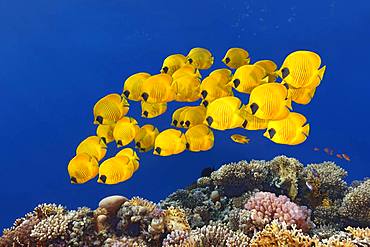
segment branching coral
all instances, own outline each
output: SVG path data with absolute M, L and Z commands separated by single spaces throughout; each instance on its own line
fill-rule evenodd
M 245 161 L 241 161 L 237 163 L 232 163 L 221 166 L 217 171 L 212 172 L 211 177 L 213 184 L 214 184 L 222 188 L 226 196 L 232 197 L 240 195 L 248 190 L 261 187 L 262 186 L 261 182 L 266 178 L 267 174 L 266 163 L 254 161 L 249 164 Z
M 31 237 L 35 238 L 39 241 L 43 241 L 50 240 L 66 235 L 67 231 L 68 225 L 71 222 L 72 218 L 70 214 L 55 214 L 39 222 L 33 229 L 30 235 Z
M 185 213 L 183 209 L 171 207 L 166 210 L 166 212 L 164 221 L 166 226 L 166 227 L 170 232 L 175 230 L 184 231 L 190 231 L 190 227 Z
M 192 232 L 192 235 L 195 240 L 199 245 L 204 246 L 225 246 L 226 244 L 226 239 L 231 236 L 230 230 L 226 227 L 222 225 L 210 225 L 197 229 Z
M 167 236 L 163 241 L 162 247 L 193 247 L 197 246 L 195 244 L 194 238 L 190 237 L 190 233 L 185 231 L 180 231 L 177 230 L 173 231 L 169 234 Z
M 340 209 L 340 213 L 345 217 L 353 221 L 357 222 L 358 225 L 363 226 L 369 226 L 370 224 L 370 178 L 358 186 L 354 188 L 344 197 L 342 205 Z
M 305 172 L 309 173 L 313 171 L 319 179 L 319 186 L 320 202 L 323 198 L 327 197 L 332 201 L 343 198 L 344 195 L 347 189 L 347 183 L 343 180 L 347 175 L 346 171 L 332 162 L 325 162 L 318 164 L 310 164 L 305 168 Z
M 144 239 L 149 243 L 153 245 L 157 244 L 162 241 L 163 237 L 167 234 L 175 230 L 182 231 L 190 231 L 190 229 L 185 212 L 181 209 L 176 207 L 170 207 L 164 210 L 159 208 L 153 203 L 147 200 L 141 198 L 135 197 L 123 204 L 117 214 L 119 221 L 117 225 L 117 229 L 122 235 L 129 236 L 132 238 L 141 236 Z
M 315 246 L 322 246 L 317 238 L 311 238 L 307 235 L 305 235 L 293 225 L 292 229 L 288 229 L 288 227 L 285 223 L 281 223 L 275 220 L 269 224 L 260 232 L 256 233 L 253 237 L 250 242 L 250 247 L 269 246 L 302 246 L 306 247 Z
M 254 225 L 258 226 L 267 224 L 271 222 L 275 219 L 281 222 L 285 222 L 287 225 L 291 225 L 295 224 L 301 229 L 305 231 L 309 230 L 312 226 L 312 221 L 311 223 L 310 216 L 311 212 L 304 206 L 299 206 L 295 203 L 291 202 L 289 198 L 283 195 L 278 196 L 278 198 L 275 194 L 268 192 L 257 192 L 254 196 L 249 199 L 245 205 L 246 209 L 251 211 L 250 217 Z
M 0 239 L 0 246 L 21 246 L 34 245 L 38 244 L 38 240 L 30 235 L 35 226 L 39 224 L 43 220 L 48 219 L 46 218 L 55 215 L 62 214 L 67 210 L 63 206 L 54 204 L 41 204 L 34 208 L 33 212 L 27 214 L 22 218 L 16 220 L 12 228 L 4 230 L 3 235 Z

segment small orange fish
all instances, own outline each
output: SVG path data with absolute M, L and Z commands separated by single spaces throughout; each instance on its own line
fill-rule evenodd
M 343 159 L 343 156 L 340 154 L 336 154 L 336 157 L 340 159 Z
M 333 155 L 334 153 L 335 152 L 331 149 L 326 147 L 325 149 L 324 147 L 324 152 L 329 155 Z
M 248 144 L 250 140 L 251 139 L 249 139 L 245 136 L 237 134 L 235 134 L 230 137 L 234 142 L 242 144 Z
M 319 151 L 321 150 L 317 147 L 314 147 L 313 150 L 317 152 L 318 151 Z
M 342 154 L 343 158 L 348 161 L 351 161 L 349 156 L 346 154 Z

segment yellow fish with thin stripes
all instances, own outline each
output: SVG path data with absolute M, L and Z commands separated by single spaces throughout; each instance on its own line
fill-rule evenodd
M 186 64 L 187 60 L 185 56 L 181 54 L 175 54 L 168 56 L 163 62 L 162 68 L 160 72 L 163 73 L 171 75 L 176 71 Z
M 267 129 L 263 135 L 272 141 L 279 144 L 293 145 L 297 145 L 303 142 L 307 139 L 310 130 L 310 126 L 307 122 L 306 117 L 301 114 L 295 112 L 291 112 L 286 118 L 279 120 L 275 120 L 269 121 Z
M 159 133 L 155 140 L 155 144 L 153 154 L 155 155 L 164 156 L 168 156 L 178 154 L 184 151 L 185 151 L 186 147 L 187 147 L 187 143 L 185 135 L 180 130 L 172 129 L 167 129 Z
M 135 137 L 135 147 L 141 152 L 147 152 L 153 148 L 154 146 L 155 140 L 159 133 L 159 130 L 154 126 L 150 124 L 148 124 L 141 127 L 139 132 L 138 133 Z
M 244 65 L 246 65 L 250 63 L 250 57 L 248 51 L 245 50 L 241 48 L 230 48 L 226 53 L 223 59 L 222 60 L 223 63 L 229 67 L 229 68 L 236 69 Z
M 189 128 L 185 133 L 185 135 L 187 143 L 187 149 L 190 151 L 194 152 L 205 151 L 209 150 L 213 147 L 214 143 L 214 135 L 211 129 L 207 127 L 207 126 L 203 124 L 199 124 Z
M 142 92 L 141 96 L 144 101 L 150 103 L 162 103 L 169 102 L 174 100 L 176 95 L 175 94 L 171 87 L 172 82 L 172 78 L 170 75 L 166 74 L 158 74 L 150 77 L 143 82 L 142 88 Z
M 283 85 L 279 83 L 266 83 L 268 84 L 263 84 L 253 89 L 250 95 L 249 102 L 246 108 L 249 113 L 260 119 L 269 120 L 276 120 L 285 118 L 289 113 L 292 108 L 291 103 L 291 99 L 287 88 Z
M 107 147 L 105 143 L 97 136 L 89 136 L 81 142 L 78 146 L 76 150 L 76 155 L 83 153 L 86 153 L 93 157 L 98 161 L 99 161 L 105 157 L 107 151 Z
M 319 55 L 311 51 L 295 51 L 287 56 L 284 61 L 282 66 L 278 73 L 282 80 L 286 83 L 291 87 L 295 88 L 310 87 L 317 87 L 320 83 L 323 78 L 326 69 L 326 65 L 320 68 L 321 64 L 321 59 Z
M 206 112 L 206 107 L 202 106 L 204 105 L 201 105 L 197 106 L 185 106 L 185 108 L 181 113 L 179 119 L 180 126 L 184 128 L 189 128 L 196 125 L 201 124 L 202 124 L 205 118 Z
M 70 178 L 70 182 L 74 184 L 81 184 L 86 182 L 92 179 L 98 175 L 99 166 L 98 165 L 98 161 L 93 157 L 86 153 L 80 153 L 73 157 L 70 161 L 67 168 Z
M 116 184 L 127 180 L 131 178 L 135 170 L 135 168 L 133 162 L 126 156 L 115 156 L 106 160 L 100 165 L 99 170 L 98 183 L 109 184 Z
M 108 144 L 114 141 L 113 132 L 115 125 L 116 124 L 112 124 L 110 125 L 98 125 L 97 129 L 96 130 L 96 135 L 106 144 Z
M 195 68 L 193 65 L 189 64 L 186 64 L 180 68 L 173 73 L 172 76 L 173 80 L 175 80 L 185 75 L 191 75 L 196 77 L 200 79 L 202 78 L 202 74 L 201 76 L 199 69 Z
M 141 91 L 142 85 L 145 80 L 151 76 L 149 73 L 143 72 L 139 72 L 128 77 L 124 83 L 123 91 L 122 95 L 126 98 L 130 100 L 136 101 L 140 101 L 141 99 Z
M 140 159 L 135 151 L 131 148 L 124 148 L 115 155 L 116 157 L 121 156 L 123 156 L 128 157 L 133 164 L 134 166 L 134 172 L 138 169 L 140 165 L 139 162 Z
M 204 123 L 214 129 L 221 130 L 225 130 L 230 129 L 237 128 L 241 127 L 245 119 L 245 107 L 239 98 L 232 96 L 224 97 L 215 100 L 208 105 L 206 113 L 206 117 Z
M 162 103 L 150 103 L 143 101 L 141 101 L 141 116 L 144 118 L 154 118 L 161 115 L 165 113 L 167 109 L 167 104 L 166 102 Z
M 125 146 L 132 142 L 139 131 L 140 129 L 137 122 L 134 118 L 130 117 L 124 117 L 117 122 L 113 131 L 113 136 L 117 144 L 117 147 L 120 147 Z
M 93 109 L 94 117 L 94 124 L 99 124 L 108 125 L 116 123 L 116 122 L 129 112 L 129 104 L 126 99 L 127 98 L 122 97 L 118 94 L 109 94 L 101 99 L 95 104 Z
M 212 66 L 214 62 L 214 58 L 210 51 L 204 48 L 202 48 L 196 47 L 198 48 L 193 48 L 191 49 L 186 57 L 187 59 L 187 63 L 191 64 L 192 65 L 196 68 L 201 69 L 208 69 Z

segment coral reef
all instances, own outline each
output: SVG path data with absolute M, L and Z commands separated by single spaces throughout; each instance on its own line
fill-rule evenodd
M 157 204 L 139 197 L 128 198 L 118 195 L 103 198 L 96 209 L 82 208 L 75 210 L 68 210 L 62 206 L 54 204 L 41 204 L 30 213 L 15 221 L 13 227 L 4 230 L 0 240 L 0 247 L 34 246 L 38 247 L 51 246 L 158 247 L 201 247 L 224 246 L 232 247 L 257 246 L 370 246 L 370 179 L 355 182 L 349 187 L 344 179 L 348 172 L 331 162 L 326 162 L 304 166 L 297 159 L 280 156 L 270 161 L 242 161 L 224 165 L 207 177 L 201 177 L 189 187 L 176 191 Z

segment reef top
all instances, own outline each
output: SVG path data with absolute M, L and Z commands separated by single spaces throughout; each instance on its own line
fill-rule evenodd
M 157 204 L 139 197 L 127 198 L 118 194 L 102 199 L 95 210 L 84 207 L 69 211 L 64 206 L 53 204 L 42 204 L 20 219 L 15 220 L 13 227 L 4 230 L 0 242 L 0 246 L 163 246 L 167 247 L 172 246 L 290 246 L 370 246 L 370 179 L 356 181 L 349 185 L 344 181 L 347 172 L 332 162 L 303 165 L 297 159 L 279 156 L 270 161 L 255 160 L 226 164 L 200 178 L 191 186 L 176 191 Z

